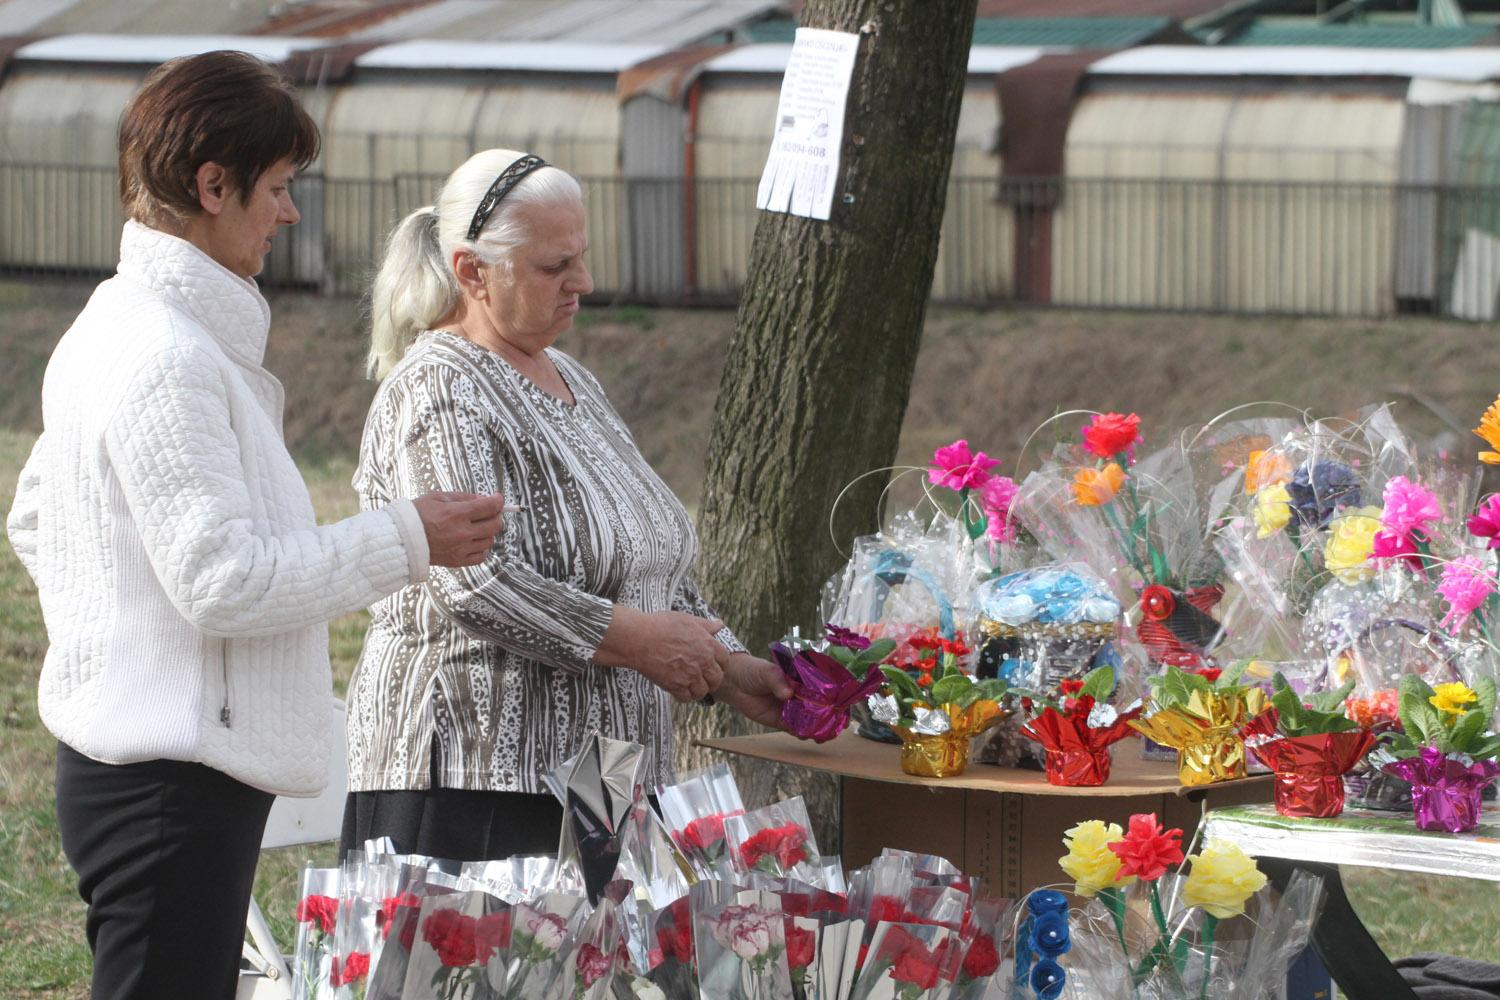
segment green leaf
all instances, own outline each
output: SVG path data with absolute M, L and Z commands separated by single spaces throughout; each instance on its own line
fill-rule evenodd
M 897 697 L 908 701 L 921 698 L 922 694 L 920 687 L 916 684 L 915 680 L 901 668 L 889 665 L 884 665 L 880 668 Z
M 870 667 L 883 661 L 893 653 L 897 644 L 891 639 L 882 639 L 874 642 L 864 650 L 858 651 L 849 664 L 850 673 L 863 677 Z
M 851 666 L 856 658 L 856 651 L 850 649 L 846 647 L 837 645 L 829 645 L 825 652 L 848 669 Z
M 1421 742 L 1437 746 L 1447 752 L 1450 747 L 1449 734 L 1438 711 L 1429 704 L 1418 704 L 1411 715 L 1416 723 L 1417 731 L 1420 735 Z
M 990 678 L 975 682 L 973 689 L 975 693 L 975 700 L 985 698 L 999 702 L 1009 694 L 1016 693 L 1004 680 L 997 678 Z
M 1335 690 L 1317 692 L 1309 697 L 1308 702 L 1313 709 L 1321 713 L 1330 713 L 1339 712 L 1344 701 L 1355 687 L 1356 681 L 1353 678 Z
M 1079 696 L 1086 695 L 1091 697 L 1097 702 L 1102 703 L 1112 694 L 1115 686 L 1115 678 L 1114 671 L 1111 666 L 1105 665 L 1096 668 L 1088 672 L 1082 679 L 1083 685 Z
M 1221 690 L 1239 685 L 1239 681 L 1253 661 L 1249 658 L 1236 661 L 1223 670 L 1215 686 L 1215 690 Z
M 941 704 L 959 701 L 972 687 L 972 681 L 966 676 L 960 673 L 946 675 L 934 682 L 931 688 L 932 700 L 934 704 Z
M 1476 709 L 1484 714 L 1487 719 L 1492 719 L 1496 708 L 1496 683 L 1494 678 L 1486 676 L 1476 681 L 1472 688 L 1475 692 L 1478 698 Z
M 1484 734 L 1488 718 L 1482 711 L 1471 710 L 1458 717 L 1450 732 L 1449 736 L 1454 752 L 1468 752 L 1471 745 L 1476 743 Z

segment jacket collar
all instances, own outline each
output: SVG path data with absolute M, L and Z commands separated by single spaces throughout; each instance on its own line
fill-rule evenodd
M 270 321 L 269 307 L 255 283 L 234 274 L 186 240 L 127 219 L 123 227 L 118 274 L 154 292 L 197 322 L 231 357 L 256 369 L 263 363 Z

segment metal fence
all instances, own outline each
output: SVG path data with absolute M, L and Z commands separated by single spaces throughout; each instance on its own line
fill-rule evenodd
M 1349 183 L 1087 178 L 1002 183 L 996 176 L 952 179 L 933 288 L 935 301 L 979 305 L 1026 303 L 1073 307 L 1375 317 L 1413 311 L 1478 320 L 1494 318 L 1500 290 L 1500 188 Z M 744 279 L 755 223 L 755 179 L 643 179 L 585 177 L 591 261 L 598 297 L 647 303 L 730 302 Z M 0 271 L 11 276 L 108 274 L 115 262 L 121 218 L 115 174 L 108 168 L 0 163 Z M 262 279 L 267 285 L 316 289 L 339 295 L 363 293 L 385 234 L 404 214 L 432 201 L 442 177 L 410 174 L 379 182 L 309 176 L 298 179 L 293 190 L 304 220 L 277 241 Z

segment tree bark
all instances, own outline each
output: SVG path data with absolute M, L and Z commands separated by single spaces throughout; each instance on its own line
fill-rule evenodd
M 833 208 L 828 222 L 764 211 L 758 222 L 734 333 L 718 393 L 700 521 L 703 550 L 698 573 L 712 605 L 758 656 L 793 625 L 814 628 L 821 586 L 841 565 L 851 539 L 877 530 L 877 505 L 888 476 L 874 475 L 855 485 L 834 510 L 835 499 L 852 479 L 894 462 L 934 271 L 953 148 L 975 18 L 976 0 L 807 0 L 801 25 L 857 33 L 862 37 L 850 85 Z M 748 806 L 802 791 L 826 836 L 835 813 L 832 781 L 811 782 L 809 772 L 760 766 L 736 769 Z M 741 717 L 719 710 L 686 712 L 678 724 L 684 764 L 702 766 L 718 757 L 690 750 L 693 737 L 754 729 Z

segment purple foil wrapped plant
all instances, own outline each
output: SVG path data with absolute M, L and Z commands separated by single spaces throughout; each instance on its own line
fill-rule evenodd
M 1400 683 L 1399 709 L 1404 731 L 1389 744 L 1382 770 L 1412 784 L 1413 807 L 1418 828 L 1458 833 L 1474 829 L 1479 823 L 1482 791 L 1500 772 L 1500 735 L 1491 732 L 1496 704 L 1496 686 L 1493 678 L 1478 678 L 1472 688 L 1459 682 L 1431 686 L 1417 676 L 1406 676 Z
M 850 707 L 863 702 L 886 681 L 877 665 L 894 651 L 895 641 L 888 639 L 873 642 L 853 631 L 829 625 L 823 651 L 810 647 L 794 649 L 783 643 L 773 643 L 770 648 L 773 657 L 784 673 L 792 690 L 792 696 L 783 705 L 782 722 L 785 730 L 798 738 L 821 743 L 831 740 L 848 726 Z

